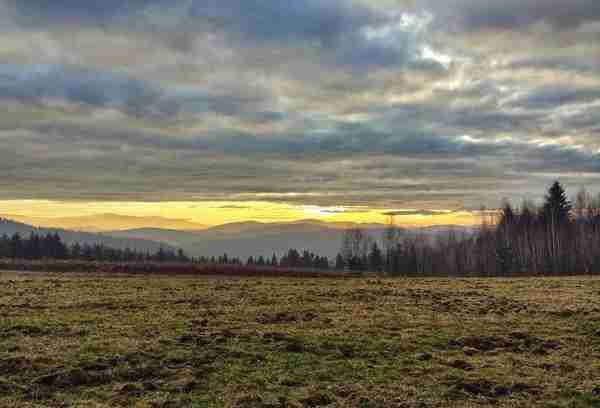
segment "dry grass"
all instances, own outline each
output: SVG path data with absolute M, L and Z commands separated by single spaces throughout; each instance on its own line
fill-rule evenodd
M 406 280 L 254 278 L 238 279 L 134 277 L 107 278 L 51 275 L 45 280 L 0 280 L 0 407 L 43 407 L 47 406 L 108 407 L 120 406 L 159 407 L 454 407 L 493 406 L 502 407 L 592 407 L 600 405 L 600 280 L 583 278 L 463 280 L 446 279 Z

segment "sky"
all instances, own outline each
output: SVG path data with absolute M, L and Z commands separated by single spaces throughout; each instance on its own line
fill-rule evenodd
M 86 2 L 75 0 L 0 0 L 0 214 L 57 217 L 108 213 L 183 218 L 210 225 L 239 220 L 286 221 L 304 218 L 381 222 L 392 212 L 402 224 L 468 223 L 477 220 L 476 209 L 497 207 L 500 201 L 539 198 L 554 179 L 559 179 L 572 191 L 584 186 L 596 193 L 600 176 L 600 3 L 596 0 L 290 0 L 145 0 Z

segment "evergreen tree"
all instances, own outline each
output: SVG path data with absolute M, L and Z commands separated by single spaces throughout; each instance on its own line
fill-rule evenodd
M 336 257 L 335 268 L 337 270 L 344 270 L 346 265 L 345 264 L 344 258 L 339 252 Z
M 182 249 L 178 249 L 177 253 L 177 257 L 176 257 L 178 262 L 189 262 L 189 258 L 187 257 Z
M 18 233 L 15 233 L 11 238 L 9 248 L 9 257 L 14 258 L 23 258 L 24 256 L 24 251 L 22 239 Z
M 549 223 L 553 222 L 556 224 L 561 224 L 567 222 L 570 218 L 572 207 L 572 205 L 568 198 L 567 194 L 560 182 L 555 181 L 548 191 L 547 195 L 545 197 L 545 201 L 543 207 L 543 216 L 545 221 Z
M 81 245 L 78 243 L 74 243 L 76 244 L 73 244 L 70 251 L 70 255 L 71 259 L 80 259 L 82 250 Z
M 496 258 L 498 270 L 499 274 L 506 275 L 511 274 L 515 268 L 515 258 L 513 249 L 509 241 L 504 239 L 499 239 L 497 242 L 496 254 Z
M 381 271 L 383 264 L 383 258 L 382 253 L 376 241 L 374 241 L 371 247 L 370 252 L 368 256 L 369 262 L 369 269 L 377 272 Z
M 10 256 L 10 238 L 5 234 L 4 233 L 0 239 L 0 258 L 9 258 Z
M 40 259 L 42 256 L 42 252 L 41 241 L 38 235 L 33 232 L 32 231 L 29 238 L 24 244 L 24 257 L 27 259 Z

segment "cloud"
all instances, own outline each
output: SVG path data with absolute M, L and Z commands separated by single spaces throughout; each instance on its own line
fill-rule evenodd
M 160 119 L 173 119 L 183 113 L 195 114 L 211 112 L 229 116 L 243 115 L 246 119 L 262 123 L 282 120 L 285 116 L 280 112 L 254 111 L 268 97 L 264 95 L 249 95 L 228 93 L 214 94 L 197 90 L 181 90 L 166 88 L 141 80 L 121 74 L 76 67 L 53 65 L 31 65 L 23 66 L 11 64 L 0 64 L 0 99 L 17 101 L 26 103 L 51 106 L 64 103 L 81 105 L 84 107 L 117 109 L 130 116 Z
M 535 0 L 497 2 L 479 0 L 417 1 L 418 8 L 404 3 L 361 0 L 301 0 L 290 2 L 270 0 L 144 0 L 99 2 L 23 0 L 0 1 L 0 101 L 4 107 L 0 113 L 0 195 L 7 197 L 159 200 L 165 199 L 246 201 L 257 199 L 330 207 L 416 208 L 423 215 L 437 216 L 433 208 L 477 208 L 481 202 L 492 207 L 503 197 L 523 197 L 552 177 L 600 173 L 598 150 L 600 83 L 597 66 L 597 2 Z
M 7 0 L 16 10 L 18 21 L 20 24 L 35 25 L 50 23 L 62 24 L 69 23 L 78 25 L 84 23 L 107 23 L 125 14 L 140 12 L 145 7 L 158 3 L 162 0 L 129 0 L 125 2 L 118 0 L 106 0 L 99 2 L 83 2 L 76 0 L 55 0 L 50 2 L 45 0 Z
M 560 55 L 558 56 L 531 56 L 518 58 L 506 64 L 506 68 L 511 70 L 524 69 L 539 69 L 565 71 L 570 71 L 584 73 L 592 73 L 600 71 L 600 61 L 591 55 Z
M 403 67 L 412 69 L 439 70 L 444 68 L 438 61 L 423 57 L 423 31 L 429 18 L 425 16 L 409 15 L 398 10 L 386 11 L 353 0 L 297 0 L 293 2 L 284 2 L 277 0 L 137 0 L 125 2 L 113 0 L 97 2 L 92 5 L 73 0 L 49 2 L 40 0 L 19 0 L 15 5 L 18 23 L 26 27 L 52 27 L 83 24 L 135 31 L 159 36 L 169 44 L 185 52 L 191 52 L 196 38 L 206 34 L 221 36 L 238 48 L 254 48 L 258 46 L 282 46 L 294 48 L 308 57 L 310 50 L 317 50 L 320 63 L 330 63 L 357 69 L 380 67 Z
M 442 216 L 446 216 L 454 213 L 450 211 L 426 210 L 396 210 L 392 211 L 383 212 L 382 215 L 389 216 L 424 216 L 429 217 Z
M 448 0 L 443 2 L 425 1 L 426 6 L 438 16 L 438 24 L 452 25 L 469 30 L 497 29 L 501 30 L 522 29 L 536 23 L 547 23 L 559 29 L 576 28 L 584 23 L 600 20 L 600 3 L 595 0 L 505 0 L 501 2 L 494 0 Z
M 549 108 L 557 108 L 561 106 L 571 104 L 592 102 L 596 100 L 600 100 L 600 86 L 597 88 L 588 87 L 566 86 L 552 86 L 535 89 L 511 102 L 513 106 L 532 109 Z

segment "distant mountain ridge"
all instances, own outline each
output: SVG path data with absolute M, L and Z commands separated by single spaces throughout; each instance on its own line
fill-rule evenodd
M 42 235 L 57 233 L 66 244 L 71 245 L 75 243 L 86 244 L 100 244 L 117 249 L 124 249 L 128 248 L 136 251 L 153 253 L 157 251 L 162 247 L 165 249 L 176 249 L 167 244 L 151 240 L 140 238 L 117 237 L 106 234 L 91 233 L 52 228 L 39 228 L 26 224 L 2 218 L 0 218 L 0 235 L 6 234 L 10 236 L 17 233 L 24 237 L 28 237 L 33 231 L 37 234 Z
M 190 221 L 185 219 L 179 219 L 154 216 L 133 216 L 108 213 L 92 215 L 67 217 L 41 217 L 17 215 L 13 214 L 0 215 L 1 217 L 34 226 L 40 226 L 44 228 L 54 228 L 90 232 L 102 232 L 118 230 L 125 230 L 150 227 L 163 229 L 190 230 L 200 230 L 208 228 L 208 226 Z
M 250 256 L 270 256 L 274 253 L 280 255 L 291 248 L 310 251 L 333 259 L 339 251 L 343 235 L 349 227 L 357 227 L 361 228 L 375 239 L 379 241 L 387 225 L 381 224 L 361 224 L 345 223 L 344 228 L 324 222 L 309 220 L 308 222 L 276 223 L 270 223 L 248 222 L 227 224 L 198 231 L 186 231 L 168 230 L 153 228 L 145 228 L 122 231 L 113 231 L 108 234 L 116 237 L 145 239 L 163 242 L 173 246 L 181 248 L 187 253 L 193 256 L 218 256 L 224 253 L 244 259 Z M 470 233 L 473 229 L 468 227 L 452 226 L 437 226 L 418 229 L 411 229 L 399 228 L 402 233 L 410 235 L 422 234 L 431 237 L 442 235 L 452 230 L 459 234 Z
M 231 223 L 199 230 L 183 230 L 160 228 L 136 228 L 124 230 L 105 231 L 101 233 L 85 232 L 56 228 L 38 228 L 27 224 L 0 218 L 0 234 L 13 235 L 16 231 L 25 237 L 32 232 L 40 234 L 57 232 L 68 245 L 76 242 L 92 244 L 99 243 L 110 247 L 123 249 L 128 248 L 146 252 L 156 252 L 161 246 L 166 249 L 183 249 L 189 256 L 218 256 L 226 253 L 230 256 L 246 259 L 250 256 L 270 256 L 274 253 L 281 255 L 289 249 L 307 250 L 333 259 L 339 251 L 343 235 L 348 228 L 361 228 L 375 239 L 380 240 L 386 225 L 382 224 L 340 223 L 333 223 L 317 220 L 302 220 L 293 222 L 263 223 L 254 221 Z M 452 231 L 462 234 L 471 232 L 474 228 L 455 226 L 434 226 L 418 229 L 399 228 L 402 233 L 409 236 L 419 234 L 430 237 L 440 236 Z

